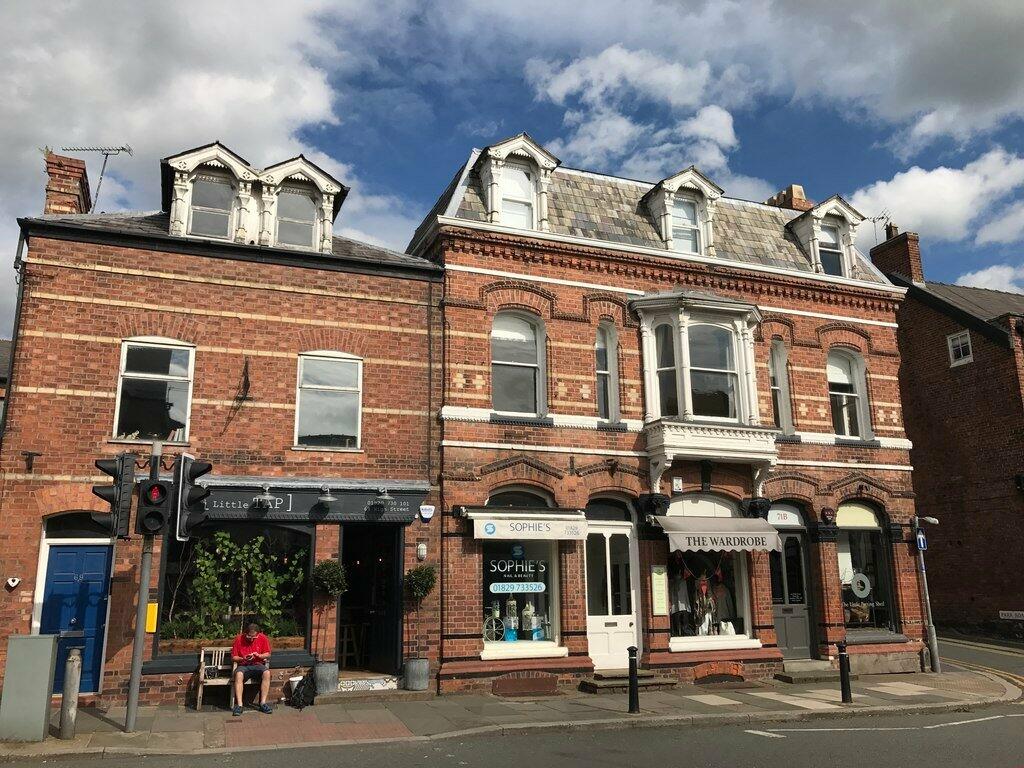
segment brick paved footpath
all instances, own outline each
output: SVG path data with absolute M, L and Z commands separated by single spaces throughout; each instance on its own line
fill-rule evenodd
M 104 713 L 86 707 L 79 711 L 77 738 L 66 742 L 52 737 L 40 744 L 0 744 L 0 756 L 33 756 L 79 754 L 191 754 L 316 745 L 441 738 L 472 733 L 521 731 L 536 728 L 633 727 L 658 725 L 773 721 L 838 716 L 849 713 L 964 709 L 1018 699 L 1024 692 L 1001 679 L 971 672 L 951 671 L 940 674 L 863 676 L 853 683 L 854 704 L 842 706 L 837 685 L 767 683 L 756 687 L 734 688 L 681 685 L 672 690 L 641 693 L 641 715 L 628 715 L 625 695 L 589 695 L 572 693 L 553 697 L 514 699 L 483 695 L 455 695 L 415 701 L 396 699 L 373 702 L 322 702 L 300 712 L 280 704 L 270 716 L 248 708 L 242 718 L 212 707 L 200 712 L 177 707 L 141 708 L 135 734 L 122 733 L 123 709 Z

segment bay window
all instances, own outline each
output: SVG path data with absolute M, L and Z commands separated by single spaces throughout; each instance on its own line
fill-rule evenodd
M 733 336 L 732 330 L 723 327 L 701 324 L 690 326 L 688 333 L 689 357 L 689 382 L 694 416 L 727 419 L 735 419 L 737 415 L 737 392 L 738 386 Z
M 495 317 L 491 333 L 492 408 L 498 412 L 532 415 L 537 415 L 541 412 L 543 375 L 539 324 L 519 315 L 502 312 Z
M 122 345 L 121 364 L 115 410 L 115 439 L 124 440 L 183 442 L 187 440 L 193 368 L 193 347 L 155 339 L 151 340 L 128 340 Z
M 664 324 L 656 328 L 657 368 L 656 370 L 659 394 L 660 415 L 680 415 L 674 345 L 674 335 L 672 325 Z

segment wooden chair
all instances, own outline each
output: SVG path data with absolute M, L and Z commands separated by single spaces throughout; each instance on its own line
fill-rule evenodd
M 203 647 L 199 653 L 199 663 L 196 707 L 197 711 L 201 710 L 204 688 L 208 686 L 220 686 L 227 685 L 229 689 L 229 701 L 232 709 L 234 705 L 234 690 L 233 681 L 235 664 L 231 658 L 231 647 Z

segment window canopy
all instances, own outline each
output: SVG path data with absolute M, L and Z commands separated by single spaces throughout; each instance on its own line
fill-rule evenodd
M 775 528 L 762 518 L 747 518 L 654 516 L 654 521 L 667 533 L 671 551 L 782 551 L 781 540 Z

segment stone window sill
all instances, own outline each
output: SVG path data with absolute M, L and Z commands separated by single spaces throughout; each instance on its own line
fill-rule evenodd
M 546 658 L 562 658 L 568 656 L 568 649 L 552 641 L 523 641 L 501 642 L 485 642 L 485 646 L 480 655 L 481 660 L 500 660 Z
M 758 649 L 762 647 L 762 643 L 758 640 L 743 635 L 723 636 L 712 636 L 676 637 L 670 638 L 669 651 L 676 652 L 747 649 Z

